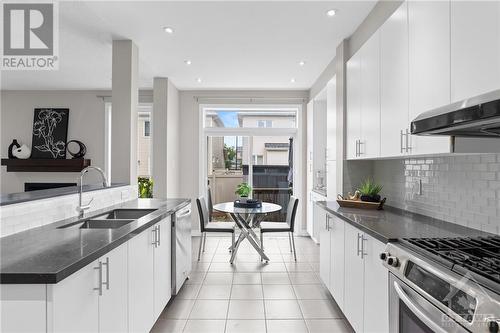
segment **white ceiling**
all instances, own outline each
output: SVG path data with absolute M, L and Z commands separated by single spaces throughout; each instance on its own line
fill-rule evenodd
M 275 1 L 256 1 L 250 2 L 234 1 L 204 2 L 170 1 L 89 1 L 85 2 L 60 2 L 59 10 L 60 24 L 59 49 L 60 67 L 59 71 L 3 71 L 2 76 L 2 89 L 111 89 L 111 47 L 113 39 L 131 39 L 138 45 L 140 57 L 140 88 L 151 88 L 153 76 L 169 77 L 179 89 L 308 89 L 335 55 L 336 46 L 354 31 L 373 7 L 376 1 L 303 1 L 299 2 Z M 327 17 L 326 10 L 336 8 L 339 13 L 333 17 Z M 164 26 L 174 27 L 175 32 L 171 35 L 162 31 Z M 192 63 L 189 67 L 183 62 L 188 58 Z M 301 59 L 306 62 L 305 66 L 298 66 Z M 197 82 L 198 77 L 202 78 L 202 83 Z

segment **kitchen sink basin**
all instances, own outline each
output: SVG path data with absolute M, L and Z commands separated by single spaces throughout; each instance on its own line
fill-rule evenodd
M 87 220 L 82 220 L 75 222 L 71 223 L 58 227 L 58 229 L 61 229 L 73 227 L 81 229 L 116 229 L 126 225 L 134 221 L 134 219 L 89 219 Z
M 128 224 L 150 213 L 156 211 L 153 209 L 117 209 L 106 213 L 92 218 L 75 222 L 58 227 L 60 229 L 62 228 L 77 227 L 80 229 L 116 229 Z
M 125 219 L 129 219 L 133 220 L 138 219 L 156 210 L 153 209 L 117 209 L 99 216 L 92 219 L 93 220 L 106 220 Z
M 80 227 L 80 229 L 116 229 L 121 227 L 134 221 L 133 219 L 120 219 L 122 220 L 114 219 L 101 219 L 97 220 L 93 219 L 92 220 L 88 220 L 83 222 Z

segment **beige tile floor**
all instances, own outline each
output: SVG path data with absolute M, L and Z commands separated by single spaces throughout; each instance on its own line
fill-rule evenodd
M 236 262 L 230 266 L 228 248 L 230 244 L 230 237 L 208 237 L 205 250 L 199 262 L 197 260 L 199 237 L 193 237 L 193 270 L 189 279 L 176 297 L 172 299 L 152 329 L 151 333 L 175 333 L 179 332 L 210 333 L 320 333 L 353 332 L 340 310 L 319 279 L 319 247 L 309 238 L 296 236 L 297 262 L 294 261 L 289 248 L 288 238 L 267 236 L 265 240 L 265 249 L 271 261 L 267 264 L 262 263 L 255 251 L 246 241 L 240 245 Z

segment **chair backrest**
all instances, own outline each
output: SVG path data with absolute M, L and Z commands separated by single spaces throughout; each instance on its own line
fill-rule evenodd
M 295 196 L 291 196 L 288 205 L 286 219 L 286 223 L 289 225 L 291 232 L 294 232 L 294 228 L 296 215 L 299 199 L 294 197 Z
M 212 219 L 213 215 L 213 204 L 212 197 L 211 188 L 212 187 L 208 186 L 207 191 L 207 196 L 208 214 L 209 218 Z
M 209 215 L 206 202 L 204 197 L 203 196 L 201 197 L 196 199 L 198 209 L 200 225 L 200 231 L 204 233 L 206 225 L 209 223 Z

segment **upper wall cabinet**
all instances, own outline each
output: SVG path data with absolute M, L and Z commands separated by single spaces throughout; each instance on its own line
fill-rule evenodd
M 347 63 L 347 120 L 347 159 L 366 158 L 380 157 L 380 47 L 379 32 L 377 31 L 371 37 L 351 59 Z
M 408 59 L 408 21 L 407 4 L 405 1 L 383 25 L 380 29 L 380 71 L 381 75 L 380 86 L 381 108 L 381 156 L 397 156 L 404 155 L 407 151 L 407 134 L 409 130 L 408 95 L 409 74 Z
M 346 151 L 347 159 L 353 159 L 358 157 L 358 144 L 361 133 L 361 52 L 358 52 L 349 59 L 346 64 L 346 98 L 347 102 L 346 125 Z
M 409 37 L 409 109 L 410 121 L 414 119 L 421 113 L 450 103 L 450 1 L 409 1 L 408 5 Z M 408 150 L 413 154 L 422 154 L 450 152 L 450 141 L 448 137 L 438 137 L 406 136 L 409 141 Z
M 451 1 L 451 101 L 455 102 L 500 88 L 500 3 L 496 1 Z

